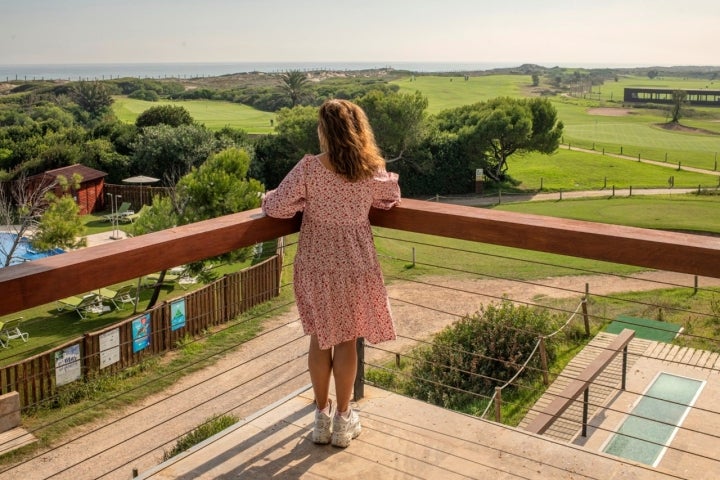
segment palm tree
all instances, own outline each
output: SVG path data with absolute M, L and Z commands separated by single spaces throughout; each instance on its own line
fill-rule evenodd
M 280 75 L 283 82 L 282 88 L 289 96 L 291 101 L 292 107 L 295 107 L 306 94 L 308 78 L 304 73 L 298 70 L 291 70 Z

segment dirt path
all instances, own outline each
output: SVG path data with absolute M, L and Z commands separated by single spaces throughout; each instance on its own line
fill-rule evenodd
M 170 450 L 177 437 L 191 430 L 213 414 L 232 412 L 242 418 L 309 383 L 305 370 L 307 339 L 303 336 L 295 308 L 268 321 L 264 328 L 267 333 L 230 352 L 212 366 L 188 375 L 162 393 L 152 395 L 136 405 L 94 423 L 73 429 L 66 440 L 67 444 L 40 454 L 35 458 L 0 475 L 0 479 L 40 479 L 53 478 L 79 480 L 100 478 L 125 480 L 132 477 L 132 468 L 144 471 L 161 462 L 164 450 Z M 544 297 L 581 299 L 587 282 L 591 293 L 605 295 L 619 292 L 647 290 L 667 287 L 660 282 L 694 287 L 694 276 L 662 272 L 648 272 L 629 278 L 600 275 L 551 278 L 531 283 L 523 283 L 500 280 L 466 279 L 443 277 L 424 278 L 416 282 L 397 282 L 388 286 L 399 335 L 398 340 L 382 344 L 383 349 L 401 351 L 411 347 L 414 339 L 427 338 L 463 314 L 476 311 L 481 303 L 498 300 L 504 296 L 519 302 L 533 302 Z M 388 354 L 370 348 L 365 360 L 372 364 Z M 699 278 L 699 287 L 719 286 L 720 279 Z M 259 373 L 270 371 L 269 375 L 257 379 Z

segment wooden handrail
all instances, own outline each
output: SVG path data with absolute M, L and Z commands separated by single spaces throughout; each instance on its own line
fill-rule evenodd
M 400 205 L 388 211 L 372 210 L 371 221 L 374 225 L 402 230 L 619 263 L 720 278 L 720 240 L 711 237 L 603 224 L 405 199 Z M 281 220 L 264 217 L 259 209 L 248 211 L 107 244 L 96 246 L 0 269 L 0 316 L 47 303 L 64 297 L 135 278 L 167 268 L 213 256 L 298 231 L 300 219 Z
M 552 424 L 590 385 L 631 341 L 635 334 L 635 330 L 624 329 L 584 370 L 563 389 L 562 393 L 558 394 L 551 403 L 536 416 L 525 429 L 534 433 L 543 434 Z

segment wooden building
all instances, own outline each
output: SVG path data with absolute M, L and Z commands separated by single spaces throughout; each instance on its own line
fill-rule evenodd
M 54 181 L 60 176 L 65 177 L 69 182 L 76 174 L 82 178 L 78 189 L 71 189 L 70 193 L 80 208 L 80 214 L 84 215 L 95 211 L 104 209 L 104 201 L 103 192 L 106 173 L 80 164 L 76 164 L 47 171 L 41 174 L 35 175 L 29 178 L 32 183 L 36 185 Z M 64 193 L 59 185 L 54 193 L 59 196 Z

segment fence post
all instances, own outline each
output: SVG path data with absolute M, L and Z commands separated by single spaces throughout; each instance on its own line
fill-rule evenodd
M 501 417 L 502 391 L 502 387 L 495 387 L 495 418 L 496 422 L 501 423 Z
M 364 397 L 364 380 L 365 374 L 364 351 L 364 337 L 360 337 L 356 339 L 357 359 L 357 367 L 354 385 L 354 395 L 353 400 L 357 402 Z
M 563 193 L 562 189 L 560 189 L 559 194 L 559 200 L 561 201 L 563 198 Z
M 498 203 L 499 205 L 502 201 L 502 198 L 501 187 L 498 187 Z
M 694 278 L 694 294 L 697 294 L 698 290 L 698 275 L 695 275 Z
M 631 198 L 632 194 L 632 184 L 629 188 L 629 195 Z
M 627 345 L 623 348 L 622 361 L 622 366 L 621 385 L 621 389 L 624 390 L 626 389 L 627 366 L 628 347 Z
M 589 283 L 586 283 L 585 288 L 585 295 L 582 302 L 582 307 L 584 323 L 586 336 L 589 337 L 590 335 L 590 328 L 589 317 L 588 313 L 587 302 L 589 298 Z
M 584 390 L 583 397 L 583 412 L 582 427 L 582 431 L 581 435 L 584 437 L 587 437 L 588 412 L 589 396 L 589 386 Z
M 416 265 L 416 252 L 415 247 L 412 247 L 412 261 L 413 269 Z
M 544 385 L 549 385 L 548 365 L 547 358 L 546 346 L 545 341 L 545 336 L 540 336 L 539 341 L 540 345 L 539 346 L 540 351 L 541 365 Z
M 612 197 L 616 196 L 615 195 L 615 185 L 613 185 L 612 188 Z

